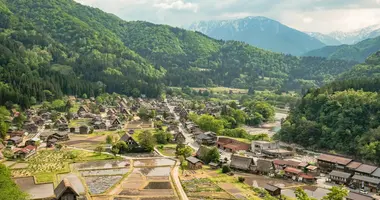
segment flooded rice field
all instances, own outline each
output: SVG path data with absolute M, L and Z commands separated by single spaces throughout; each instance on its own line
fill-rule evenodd
M 138 173 L 139 172 L 143 175 L 149 177 L 151 176 L 156 177 L 154 176 L 162 177 L 162 176 L 166 177 L 170 176 L 171 167 L 156 167 L 154 168 L 136 168 L 135 167 L 134 172 Z
M 144 189 L 172 189 L 171 183 L 169 182 L 149 182 L 147 186 L 144 187 Z
M 33 177 L 23 177 L 21 178 L 15 178 L 13 179 L 18 186 L 19 186 L 21 190 L 26 192 L 29 196 L 31 199 L 42 199 L 54 196 L 54 188 L 53 183 L 41 184 L 35 184 L 35 181 Z
M 171 166 L 175 164 L 175 161 L 170 159 L 142 159 L 138 160 L 134 160 L 134 166 L 137 167 L 146 167 L 163 166 Z
M 123 160 L 109 161 L 106 160 L 102 161 L 94 161 L 82 163 L 79 163 L 73 164 L 74 168 L 78 169 L 79 170 L 85 170 L 102 169 L 117 168 L 121 168 L 127 166 L 129 166 L 130 162 L 127 160 Z
M 113 169 L 95 170 L 86 170 L 80 171 L 82 176 L 104 176 L 109 175 L 107 176 L 116 175 L 123 175 L 129 172 L 129 168 L 121 168 L 119 169 Z
M 99 194 L 103 193 L 108 189 L 115 184 L 120 180 L 121 180 L 122 176 L 94 176 L 92 177 L 84 177 L 86 183 L 91 194 Z

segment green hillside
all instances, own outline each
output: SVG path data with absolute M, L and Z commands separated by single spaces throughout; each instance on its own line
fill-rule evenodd
M 365 160 L 380 163 L 380 95 L 380 78 L 379 74 L 380 70 L 380 51 L 367 59 L 366 63 L 355 66 L 351 71 L 344 73 L 340 76 L 340 80 L 337 80 L 321 88 L 311 90 L 305 95 L 300 103 L 290 114 L 277 137 L 282 140 L 288 142 L 295 142 L 309 148 L 322 149 L 329 151 L 331 150 Z
M 222 86 L 260 90 L 299 90 L 324 84 L 334 79 L 336 75 L 351 68 L 356 62 L 341 61 L 310 57 L 297 57 L 266 51 L 241 42 L 215 40 L 200 33 L 163 25 L 157 25 L 145 22 L 126 22 L 115 16 L 94 8 L 81 5 L 71 0 L 0 0 L 0 26 L 1 72 L 0 76 L 2 96 L 0 103 L 4 104 L 8 100 L 28 108 L 30 101 L 42 101 L 60 97 L 65 94 L 95 96 L 102 92 L 114 92 L 137 96 L 144 94 L 150 97 L 159 96 L 164 85 L 201 87 L 208 86 Z
M 368 39 L 353 45 L 328 46 L 324 47 L 323 48 L 311 51 L 305 54 L 305 56 L 310 56 L 325 57 L 330 59 L 334 59 L 351 60 L 359 62 L 364 62 L 367 57 L 372 54 L 380 50 L 380 37 L 375 37 L 377 38 Z

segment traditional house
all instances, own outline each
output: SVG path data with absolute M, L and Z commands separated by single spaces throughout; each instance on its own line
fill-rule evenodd
M 117 118 L 116 118 L 112 121 L 111 125 L 113 126 L 117 126 L 121 125 L 121 123 L 119 119 Z
M 59 133 L 55 133 L 51 135 L 48 137 L 48 142 L 50 138 L 54 138 L 58 140 L 56 141 L 65 141 L 69 140 L 69 136 L 67 132 L 57 132 Z
M 93 127 L 95 127 L 93 128 L 97 130 L 102 129 L 107 129 L 107 126 L 105 122 L 101 121 L 97 121 L 98 122 L 95 122 Z
M 196 137 L 196 142 L 200 144 L 209 145 L 215 144 L 217 139 L 217 137 L 216 133 L 212 132 L 205 132 L 207 133 L 203 133 L 197 136 Z
M 125 133 L 120 139 L 120 141 L 124 141 L 128 146 L 137 147 L 140 145 L 134 140 L 132 136 L 131 136 L 127 133 Z
M 40 116 L 36 116 L 32 118 L 33 122 L 37 125 L 39 126 L 43 126 L 45 122 L 45 120 Z
M 285 176 L 294 180 L 297 180 L 299 176 L 302 172 L 302 170 L 296 168 L 290 167 L 286 167 L 284 170 L 285 174 L 284 174 Z
M 22 144 L 23 139 L 22 137 L 16 136 L 14 137 L 13 137 L 7 140 L 8 141 L 8 145 L 11 145 L 16 146 L 20 144 L 21 142 Z
M 77 113 L 80 117 L 83 113 L 89 113 L 90 111 L 90 109 L 85 105 L 81 105 L 83 106 L 80 106 L 77 112 Z
M 364 164 L 360 165 L 357 169 L 356 167 L 355 174 L 356 175 L 371 176 L 371 175 L 377 168 L 376 166 L 366 165 L 368 164 Z
M 55 146 L 55 145 L 58 141 L 56 138 L 52 137 L 53 138 L 49 138 L 47 141 L 47 147 L 51 147 Z
M 228 152 L 244 151 L 248 151 L 250 148 L 250 144 L 243 142 L 241 142 L 237 140 L 231 138 L 223 137 L 218 137 L 217 142 L 217 144 L 216 142 L 218 148 Z
M 20 137 L 24 137 L 26 135 L 24 131 L 14 131 L 10 133 L 10 137 L 16 137 L 16 136 Z
M 63 123 L 59 125 L 58 126 L 58 130 L 61 131 L 66 131 L 70 128 L 69 127 L 67 123 Z
M 335 171 L 332 171 L 329 175 L 328 181 L 334 182 L 334 183 L 338 184 L 342 184 L 346 185 L 349 184 L 351 176 L 351 174 L 349 173 L 333 170 Z
M 271 184 L 266 184 L 264 187 L 265 190 L 272 196 L 277 196 L 281 195 L 281 188 Z
M 27 146 L 21 149 L 16 150 L 14 153 L 14 158 L 22 159 L 26 159 L 36 153 L 36 147 L 31 145 L 30 145 L 28 146 Z
M 33 122 L 27 122 L 26 124 L 25 122 L 23 129 L 25 129 L 27 132 L 32 133 L 37 133 L 38 131 L 38 126 Z
M 60 183 L 55 189 L 54 192 L 57 200 L 77 200 L 79 196 L 78 192 L 77 192 L 71 184 L 68 179 L 64 178 Z
M 220 165 L 219 164 L 214 162 L 210 162 L 209 165 L 211 169 L 218 169 Z
M 380 179 L 375 178 L 366 176 L 358 175 L 354 175 L 352 178 L 352 182 L 357 188 L 361 188 L 367 190 L 367 191 L 376 192 L 380 189 Z
M 288 151 L 280 148 L 279 143 L 280 142 L 274 141 L 276 142 L 260 141 L 252 141 L 251 146 L 251 151 L 255 153 L 263 154 L 273 158 L 280 157 L 280 158 L 289 157 L 294 155 L 294 152 Z
M 33 138 L 31 139 L 30 139 L 25 142 L 25 146 L 29 146 L 29 145 L 33 146 L 37 146 L 40 141 L 40 139 L 38 138 Z
M 50 112 L 46 112 L 42 114 L 41 113 L 41 117 L 45 120 L 50 120 L 51 118 L 51 113 Z
M 257 167 L 256 171 L 261 174 L 272 174 L 274 173 L 274 169 L 273 162 L 270 160 L 258 159 L 257 162 Z
M 372 177 L 380 179 L 380 168 L 378 168 L 372 173 Z
M 256 170 L 256 167 L 253 158 L 241 156 L 234 154 L 232 155 L 231 156 L 231 161 L 230 166 L 232 169 L 245 171 L 250 172 L 252 172 Z
M 317 179 L 314 175 L 311 174 L 301 173 L 299 175 L 298 181 L 300 181 L 311 184 L 315 183 Z
M 188 168 L 192 170 L 201 169 L 203 164 L 204 163 L 200 160 L 192 156 L 188 157 L 187 156 L 186 160 L 188 163 Z
M 98 106 L 99 112 L 106 112 L 106 107 L 104 105 L 100 105 Z
M 352 160 L 353 159 L 345 158 L 341 157 L 332 155 L 325 154 L 321 154 L 317 159 L 317 164 L 321 171 L 324 172 L 329 172 L 335 169 L 338 169 L 343 171 L 346 167 Z
M 174 141 L 178 144 L 182 144 L 186 142 L 186 138 L 182 132 L 177 132 L 179 133 L 175 134 L 174 139 Z
M 346 171 L 352 174 L 354 174 L 356 169 L 361 165 L 362 165 L 362 163 L 354 161 L 350 162 L 346 167 Z

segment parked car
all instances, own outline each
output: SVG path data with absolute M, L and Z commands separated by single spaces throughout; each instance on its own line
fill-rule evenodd
M 368 191 L 364 190 L 365 189 L 360 189 L 359 193 L 362 194 L 368 194 Z

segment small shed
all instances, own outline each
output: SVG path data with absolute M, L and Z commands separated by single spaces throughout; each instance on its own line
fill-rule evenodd
M 71 127 L 70 129 L 70 133 L 75 133 L 76 129 L 75 127 Z
M 82 134 L 88 134 L 89 132 L 89 127 L 85 125 L 83 125 L 79 127 L 79 133 Z
M 192 156 L 188 157 L 187 156 L 186 160 L 188 163 L 188 168 L 193 170 L 200 169 L 201 169 L 203 165 L 202 161 Z
M 210 162 L 209 165 L 211 169 L 218 169 L 219 168 L 219 164 L 218 163 Z
M 268 193 L 272 196 L 277 196 L 281 195 L 281 188 L 278 187 L 274 185 L 270 184 L 266 184 L 264 187 L 265 190 L 269 192 Z

